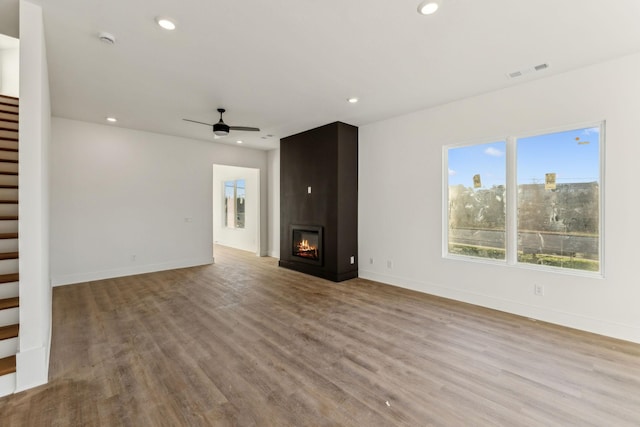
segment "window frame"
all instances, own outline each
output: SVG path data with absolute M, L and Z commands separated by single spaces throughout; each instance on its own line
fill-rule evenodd
M 548 272 L 595 278 L 605 278 L 605 244 L 604 240 L 605 230 L 605 164 L 606 120 L 599 120 L 528 132 L 519 132 L 506 137 L 485 138 L 466 142 L 445 145 L 442 149 L 442 174 L 443 178 L 442 197 L 442 255 L 443 259 L 459 260 Z M 598 240 L 599 262 L 599 271 L 591 271 L 545 265 L 532 264 L 518 261 L 518 222 L 517 143 L 520 139 L 562 132 L 596 127 L 600 129 L 598 142 L 599 168 L 599 190 L 598 194 L 599 224 Z M 501 141 L 506 141 L 505 167 L 506 172 L 505 229 L 505 256 L 504 260 L 465 255 L 449 253 L 449 163 L 448 154 L 450 149 L 481 145 Z

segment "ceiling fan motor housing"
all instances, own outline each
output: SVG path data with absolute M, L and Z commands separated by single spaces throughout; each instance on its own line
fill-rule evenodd
M 213 125 L 213 133 L 219 136 L 223 136 L 228 135 L 230 128 L 228 125 L 223 122 L 219 122 Z

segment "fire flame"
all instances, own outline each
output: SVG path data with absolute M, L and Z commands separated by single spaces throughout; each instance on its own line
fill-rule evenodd
M 303 251 L 310 251 L 318 249 L 314 246 L 310 246 L 308 240 L 304 239 L 298 244 L 298 250 Z

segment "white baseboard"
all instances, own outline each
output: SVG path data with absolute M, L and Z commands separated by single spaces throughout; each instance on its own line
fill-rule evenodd
M 53 287 L 86 282 L 148 273 L 176 269 L 212 264 L 214 259 L 210 256 L 205 258 L 180 260 L 171 262 L 153 264 L 139 265 L 132 267 L 116 268 L 108 270 L 81 273 L 66 275 L 52 275 L 51 282 Z
M 412 279 L 382 274 L 360 269 L 359 274 L 360 278 L 371 280 L 420 292 L 476 305 L 542 321 L 631 342 L 640 343 L 640 328 L 636 326 L 589 317 L 579 314 L 559 311 L 547 308 L 471 292 L 464 290 L 448 288 L 434 283 L 417 281 Z

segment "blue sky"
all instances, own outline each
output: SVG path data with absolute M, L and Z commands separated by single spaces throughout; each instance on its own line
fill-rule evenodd
M 585 128 L 574 130 L 517 139 L 517 178 L 519 184 L 536 183 L 545 183 L 545 173 L 556 173 L 557 183 L 584 182 L 599 181 L 599 128 Z M 473 176 L 477 174 L 481 176 L 482 188 L 490 188 L 494 185 L 504 185 L 506 172 L 506 141 L 454 148 L 448 150 L 449 185 L 463 184 L 467 187 L 473 187 Z

